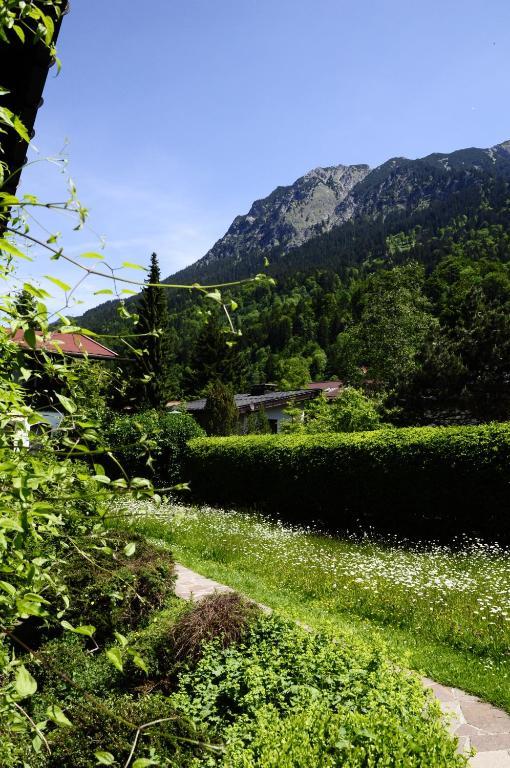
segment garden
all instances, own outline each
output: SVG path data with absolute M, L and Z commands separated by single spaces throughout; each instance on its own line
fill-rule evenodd
M 128 262 L 111 269 L 96 251 L 69 257 L 56 232 L 39 228 L 38 211 L 67 214 L 80 230 L 88 215 L 69 176 L 66 202 L 53 203 L 16 189 L 32 129 L 8 106 L 0 107 L 3 156 L 0 162 L 0 275 L 6 286 L 0 310 L 0 765 L 9 768 L 166 768 L 463 768 L 472 755 L 459 748 L 440 705 L 420 679 L 424 673 L 443 685 L 456 686 L 510 712 L 510 527 L 508 521 L 510 430 L 508 423 L 450 427 L 398 427 L 384 422 L 382 399 L 348 387 L 335 407 L 317 399 L 308 417 L 289 418 L 288 434 L 270 436 L 264 414 L 252 419 L 254 435 L 222 436 L 222 401 L 236 420 L 228 387 L 215 379 L 205 388 L 209 434 L 181 406 L 171 413 L 167 407 L 173 373 L 159 376 L 171 355 L 161 319 L 168 310 L 164 290 L 179 287 L 203 300 L 199 313 L 214 317 L 213 335 L 233 345 L 240 334 L 231 317 L 237 306 L 227 290 L 242 283 L 244 291 L 275 284 L 265 273 L 224 285 L 163 286 L 155 255 L 146 281 L 138 281 L 121 270 L 141 268 Z M 18 62 L 45 66 L 57 61 L 55 43 L 66 2 L 7 0 L 0 10 L 0 36 L 4 47 L 13 46 Z M 92 275 L 114 286 L 95 292 L 117 296 L 122 333 L 100 334 L 81 327 L 68 311 L 74 289 Z M 55 263 L 73 264 L 80 276 L 72 286 L 55 274 L 44 278 L 63 294 L 64 306 L 55 312 L 47 307 L 55 298 L 35 281 L 17 279 L 18 267 L 33 244 Z M 70 354 L 54 343 L 55 336 L 124 341 L 132 356 L 123 370 L 92 359 L 88 351 Z M 176 596 L 179 563 L 231 587 L 194 600 Z M 143 288 L 137 311 L 121 297 Z M 182 365 L 177 379 L 194 378 L 193 367 Z M 203 373 L 213 345 L 204 340 Z M 44 416 L 48 408 L 59 415 L 56 424 Z M 1 87 L 0 96 L 9 105 L 10 89 Z

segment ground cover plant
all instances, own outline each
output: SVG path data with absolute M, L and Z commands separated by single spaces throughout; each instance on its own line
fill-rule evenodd
M 437 545 L 419 547 L 394 539 L 341 539 L 319 533 L 309 528 L 295 528 L 253 515 L 204 507 L 194 508 L 165 505 L 158 510 L 150 502 L 130 505 L 134 528 L 171 546 L 180 561 L 204 574 L 229 585 L 285 614 L 315 627 L 341 629 L 363 637 L 382 634 L 398 654 L 406 648 L 409 664 L 441 682 L 463 688 L 510 711 L 510 553 L 502 546 L 474 540 L 455 543 L 455 548 Z
M 129 664 L 119 664 L 113 671 L 108 659 L 111 647 L 91 652 L 89 638 L 66 634 L 43 645 L 29 669 L 40 667 L 38 690 L 29 702 L 28 713 L 37 722 L 44 721 L 52 707 L 58 706 L 64 727 L 45 727 L 47 749 L 30 756 L 30 768 L 91 768 L 97 764 L 141 768 L 153 765 L 180 768 L 288 768 L 298 765 L 302 768 L 332 768 L 340 764 L 354 768 L 379 765 L 395 768 L 403 764 L 416 768 L 463 768 L 466 758 L 455 754 L 455 743 L 448 735 L 437 703 L 415 676 L 392 663 L 382 642 L 369 642 L 340 633 L 334 636 L 309 632 L 275 615 L 267 616 L 236 594 L 214 594 L 193 606 L 170 596 L 164 609 L 153 614 L 149 623 L 124 637 L 124 649 L 137 647 L 147 660 L 147 668 L 135 674 Z M 73 686 L 66 684 L 50 662 L 57 656 L 64 662 Z M 18 755 L 28 754 L 28 746 L 21 739 Z M 136 760 L 132 759 L 132 748 L 136 741 Z M 138 733 L 135 723 L 147 724 Z
M 359 520 L 365 528 L 369 526 L 432 539 L 442 535 L 448 539 L 461 533 L 478 534 L 510 541 L 510 518 L 506 512 L 510 495 L 510 425 L 506 423 L 467 427 L 422 427 L 385 429 L 347 434 L 271 435 L 195 439 L 190 441 L 186 474 L 196 499 L 206 503 L 259 509 L 273 515 L 284 515 L 292 521 L 320 520 L 335 530 L 350 528 Z

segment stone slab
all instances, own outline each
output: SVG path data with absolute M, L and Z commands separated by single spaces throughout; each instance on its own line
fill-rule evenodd
M 472 758 L 470 762 L 471 768 L 510 768 L 510 753 L 506 751 L 497 750 L 499 751 L 494 751 L 480 752 Z

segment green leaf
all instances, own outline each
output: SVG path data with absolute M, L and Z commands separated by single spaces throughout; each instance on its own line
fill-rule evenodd
M 65 620 L 61 621 L 61 626 L 65 629 L 71 631 L 76 634 L 92 637 L 96 630 L 95 626 L 91 625 L 82 625 L 75 627 Z
M 0 528 L 7 530 L 13 530 L 19 532 L 24 532 L 24 530 L 20 523 L 16 520 L 11 518 L 0 518 Z
M 58 399 L 66 411 L 72 414 L 76 412 L 76 405 L 71 399 L 64 395 L 58 394 L 60 393 L 55 392 L 55 394 Z
M 98 482 L 106 485 L 111 483 L 111 479 L 108 476 L 100 474 L 95 474 L 97 475 L 93 475 L 92 479 L 96 480 Z
M 15 196 L 8 193 L 0 193 L 0 204 L 7 206 L 16 205 L 20 203 L 19 199 Z
M 68 284 L 55 277 L 50 276 L 48 275 L 44 275 L 45 278 L 61 289 L 66 292 L 70 290 L 71 286 Z
M 55 723 L 60 726 L 67 727 L 73 727 L 73 725 L 58 705 L 53 704 L 49 706 L 46 711 L 47 716 Z
M 143 266 L 138 264 L 126 261 L 122 262 L 122 267 L 146 271 L 146 267 Z
M 50 47 L 54 34 L 54 24 L 52 19 L 49 15 L 43 14 L 42 16 L 42 20 L 44 24 L 46 29 L 45 40 L 46 45 Z
M 112 765 L 115 761 L 114 757 L 111 753 L 101 750 L 97 750 L 94 754 L 98 764 L 103 765 Z
M 113 295 L 114 292 L 110 289 L 101 289 L 99 290 L 94 292 L 94 295 L 100 295 L 104 294 Z
M 134 554 L 136 550 L 136 546 L 135 542 L 129 542 L 124 548 L 124 553 L 126 557 L 130 557 Z
M 119 648 L 114 648 L 106 650 L 106 655 L 109 660 L 115 668 L 122 672 L 123 670 L 123 664 L 121 652 Z
M 152 759 L 148 758 L 139 758 L 132 764 L 132 768 L 148 768 L 149 766 L 153 766 L 158 765 L 158 762 Z
M 7 582 L 3 581 L 0 580 L 0 588 L 2 589 L 10 595 L 12 596 L 16 594 L 16 590 L 14 586 L 11 584 Z
M 27 130 L 24 124 L 18 116 L 14 115 L 13 118 L 13 127 L 20 137 L 25 140 L 28 145 L 30 142 L 30 138 Z
M 32 261 L 32 259 L 27 256 L 9 241 L 4 238 L 0 238 L 0 250 L 5 251 L 11 255 L 21 259 L 26 260 Z
M 133 663 L 143 671 L 147 674 L 149 672 L 146 664 L 144 660 L 139 654 L 135 653 L 132 658 Z
M 22 380 L 27 381 L 31 377 L 33 372 L 31 370 L 27 369 L 22 366 L 20 366 L 20 376 Z
M 232 300 L 231 300 L 230 304 L 230 308 L 233 312 L 234 311 L 238 308 L 238 304 L 236 301 Z
M 31 696 L 37 691 L 37 683 L 25 666 L 21 665 L 18 669 L 15 681 L 15 688 L 18 694 L 22 698 Z
M 128 642 L 127 638 L 119 632 L 115 631 L 114 633 L 115 637 L 119 643 L 123 648 L 127 646 Z
M 34 329 L 31 328 L 24 331 L 24 340 L 30 348 L 35 349 L 37 341 L 36 337 L 36 333 Z
M 205 294 L 205 297 L 215 301 L 218 303 L 222 303 L 222 299 L 221 294 L 217 288 L 216 290 L 212 291 Z
M 24 31 L 19 25 L 15 24 L 14 24 L 12 28 L 22 43 L 26 42 L 25 41 L 25 35 Z

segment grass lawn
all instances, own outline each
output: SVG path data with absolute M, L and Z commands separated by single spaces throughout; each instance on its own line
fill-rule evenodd
M 510 553 L 494 545 L 471 542 L 454 552 L 443 547 L 434 546 L 420 550 L 395 542 L 385 544 L 341 539 L 318 534 L 309 529 L 295 529 L 251 515 L 208 508 L 191 508 L 164 504 L 159 508 L 150 502 L 133 502 L 124 508 L 136 529 L 172 548 L 177 560 L 205 575 L 229 585 L 286 616 L 306 623 L 318 629 L 341 629 L 359 637 L 382 636 L 391 651 L 409 666 L 445 684 L 460 687 L 510 711 Z

